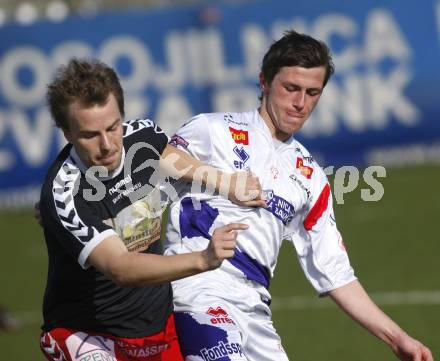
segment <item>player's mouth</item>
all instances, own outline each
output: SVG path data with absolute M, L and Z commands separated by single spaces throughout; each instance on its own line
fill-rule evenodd
M 291 111 L 287 111 L 286 113 L 289 118 L 299 118 L 301 119 L 305 117 L 305 114 L 300 112 Z
M 99 157 L 98 160 L 101 165 L 109 165 L 114 163 L 117 159 L 118 152 L 116 151 L 114 151 L 114 152 L 104 156 Z

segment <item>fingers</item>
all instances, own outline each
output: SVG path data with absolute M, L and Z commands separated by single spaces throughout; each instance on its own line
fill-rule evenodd
M 265 200 L 252 200 L 248 201 L 242 202 L 242 206 L 253 207 L 258 207 L 267 208 L 268 206 Z
M 216 229 L 214 232 L 229 232 L 237 230 L 245 230 L 249 228 L 250 227 L 246 224 L 242 223 L 230 223 Z
M 213 233 L 212 238 L 212 247 L 217 250 L 219 258 L 230 258 L 234 256 L 234 251 L 236 246 L 238 231 L 245 230 L 249 228 L 249 226 L 243 223 L 232 223 L 216 228 Z M 221 253 L 225 251 L 231 251 L 227 253 Z
M 417 345 L 416 349 L 415 349 L 411 359 L 413 361 L 433 361 L 433 357 L 431 352 L 429 348 L 428 348 L 418 341 L 416 341 L 416 345 Z
M 231 241 L 225 241 L 223 240 L 221 244 L 221 255 L 219 251 L 219 258 L 225 259 L 234 257 L 235 254 L 236 242 L 235 240 Z
M 247 173 L 248 174 L 247 181 L 247 191 L 252 198 L 249 200 L 259 200 L 263 199 L 264 195 L 263 193 L 261 184 L 258 177 L 250 170 L 248 168 Z
M 418 341 L 408 337 L 407 342 L 399 343 L 395 352 L 399 359 L 403 361 L 432 361 L 434 360 L 431 352 L 428 348 Z
M 249 228 L 247 224 L 241 223 L 230 223 L 215 229 L 212 235 L 212 237 L 207 248 L 203 254 L 206 260 L 207 268 L 212 269 L 216 268 L 220 266 L 223 260 L 231 258 L 235 256 L 235 250 L 237 242 L 237 236 L 239 231 L 245 230 Z
M 424 361 L 432 361 L 434 360 L 431 352 L 428 348 L 423 345 L 422 346 L 422 355 L 421 360 Z
M 244 205 L 243 203 L 253 200 L 257 201 L 262 200 L 264 196 L 263 193 L 261 184 L 257 176 L 250 171 L 251 170 L 246 170 L 246 172 L 237 172 L 233 174 L 232 178 L 232 182 L 231 186 L 229 190 L 229 199 L 235 203 L 240 205 Z

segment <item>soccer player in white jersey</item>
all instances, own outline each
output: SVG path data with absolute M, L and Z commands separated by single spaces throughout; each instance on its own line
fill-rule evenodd
M 252 226 L 238 235 L 234 257 L 224 261 L 219 269 L 173 282 L 175 317 L 183 354 L 188 361 L 203 360 L 283 361 L 288 360 L 271 320 L 269 283 L 274 271 L 282 239 L 294 243 L 300 263 L 307 278 L 320 295 L 328 295 L 351 317 L 388 345 L 400 360 L 433 361 L 430 350 L 405 332 L 373 303 L 355 276 L 334 219 L 330 186 L 323 171 L 302 144 L 295 139 L 294 134 L 299 131 L 314 109 L 334 69 L 328 47 L 323 43 L 309 36 L 290 31 L 272 45 L 264 57 L 260 74 L 261 102 L 259 109 L 241 113 L 223 113 L 201 114 L 187 121 L 170 142 L 207 164 L 228 172 L 249 169 L 258 176 L 266 195 L 267 208 L 247 208 L 235 205 L 216 195 L 207 195 L 182 184 L 179 201 L 172 204 L 167 232 L 166 254 L 170 255 L 196 251 L 206 248 L 214 228 L 232 222 L 245 223 Z

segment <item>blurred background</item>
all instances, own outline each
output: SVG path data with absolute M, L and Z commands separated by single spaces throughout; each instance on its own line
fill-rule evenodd
M 324 167 L 356 166 L 360 171 L 359 182 L 335 204 L 336 216 L 357 275 L 376 301 L 411 334 L 423 340 L 440 357 L 440 283 L 438 260 L 440 240 L 436 226 L 440 215 L 440 197 L 437 189 L 440 181 L 440 0 L 409 1 L 369 0 L 345 2 L 334 0 L 280 1 L 258 0 L 213 1 L 191 0 L 42 0 L 38 1 L 0 0 L 0 246 L 0 348 L 5 359 L 18 361 L 43 360 L 38 348 L 38 336 L 41 323 L 41 305 L 47 269 L 47 257 L 41 230 L 33 221 L 31 207 L 39 196 L 40 186 L 48 166 L 66 142 L 51 120 L 45 105 L 45 90 L 57 67 L 72 57 L 98 58 L 117 69 L 126 92 L 126 118 L 147 117 L 154 120 L 170 135 L 190 116 L 201 112 L 248 110 L 258 105 L 258 74 L 262 57 L 271 43 L 289 29 L 307 33 L 325 41 L 332 49 L 336 71 L 312 117 L 298 136 Z M 283 339 L 283 345 L 292 360 L 394 360 L 387 347 L 369 335 L 325 299 L 318 299 L 300 271 L 293 247 L 284 245 L 272 286 L 274 322 Z M 378 178 L 384 189 L 383 197 L 374 202 L 363 201 L 362 192 L 374 192 L 363 170 L 372 164 L 386 167 L 386 177 Z

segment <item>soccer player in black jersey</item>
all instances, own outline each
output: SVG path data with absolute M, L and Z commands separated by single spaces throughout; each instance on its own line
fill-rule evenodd
M 235 182 L 236 175 L 217 174 L 214 178 L 206 176 L 206 172 L 197 172 L 204 165 L 168 144 L 168 137 L 149 119 L 124 122 L 124 101 L 122 88 L 114 70 L 100 62 L 74 59 L 60 68 L 47 93 L 48 104 L 55 123 L 63 132 L 69 143 L 60 153 L 49 169 L 41 192 L 40 209 L 49 258 L 49 268 L 43 308 L 44 320 L 41 342 L 42 351 L 49 360 L 182 360 L 174 326 L 170 281 L 217 268 L 225 258 L 233 257 L 237 232 L 246 229 L 247 225 L 240 223 L 229 224 L 215 230 L 209 245 L 204 251 L 172 256 L 163 256 L 160 240 L 161 214 L 165 203 L 161 201 L 160 180 L 160 167 L 189 181 L 194 180 L 219 191 L 221 175 Z M 246 188 L 260 192 L 258 180 L 250 175 L 246 182 Z M 263 203 L 257 196 L 256 200 L 246 199 L 243 204 L 256 205 Z M 234 182 L 231 182 L 229 197 L 235 199 Z M 175 155 L 171 164 L 169 155 Z

